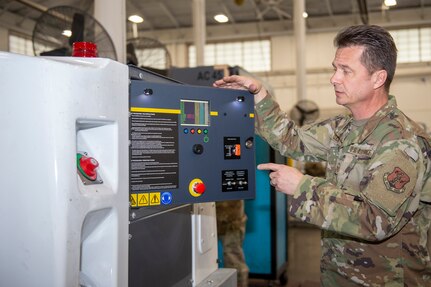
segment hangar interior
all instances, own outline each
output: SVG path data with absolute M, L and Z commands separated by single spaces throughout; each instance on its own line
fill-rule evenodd
M 58 39 L 55 22 L 48 22 L 59 13 L 67 14 L 70 8 L 83 12 L 86 23 L 93 21 L 92 26 L 100 26 L 93 35 L 98 43 L 99 55 L 124 64 L 131 62 L 151 71 L 143 77 L 172 85 L 169 78 L 197 86 L 210 86 L 212 81 L 230 73 L 251 75 L 262 80 L 284 109 L 294 115 L 295 106 L 300 101 L 312 101 L 311 106 L 319 108 L 313 120 L 324 119 L 346 111 L 335 103 L 333 87 L 328 83 L 333 71 L 331 64 L 335 51 L 332 40 L 340 29 L 346 26 L 360 24 L 381 25 L 390 31 L 398 47 L 398 65 L 390 93 L 396 96 L 399 107 L 412 119 L 422 124 L 429 133 L 431 126 L 431 0 L 398 0 L 393 7 L 381 0 L 185 0 L 0 0 L 0 51 L 38 57 L 41 53 L 60 48 L 65 42 Z M 251 234 L 255 227 L 268 224 L 255 219 L 268 217 L 270 238 L 268 270 L 262 271 L 251 261 L 249 286 L 319 286 L 320 229 L 289 219 L 286 212 L 287 197 L 279 195 L 258 199 L 269 202 L 263 215 L 258 212 L 260 205 L 252 200 L 262 191 L 273 194 L 265 180 L 261 183 L 256 175 L 256 195 L 243 194 L 238 198 L 223 196 L 223 200 L 241 199 L 245 201 L 245 208 L 248 218 L 245 236 L 249 257 L 259 262 L 264 259 L 252 255 L 265 248 L 258 246 L 260 234 Z M 168 219 L 141 226 L 150 229 L 192 213 L 207 212 L 211 218 L 214 207 L 192 202 L 192 206 L 176 208 L 179 215 L 173 220 L 165 210 L 160 211 Z M 169 256 L 178 251 L 174 249 L 170 254 L 139 250 L 154 257 L 164 256 L 168 259 L 159 263 L 191 264 L 192 258 L 184 259 L 178 254 L 170 261 Z M 262 148 L 266 160 L 288 163 L 289 159 L 281 157 L 255 141 L 255 149 Z M 142 215 L 151 218 L 155 211 L 145 210 L 141 215 L 138 211 L 127 214 L 131 221 Z M 25 72 L 26 64 L 12 71 L 19 77 L 39 77 Z M 93 126 L 85 121 L 78 124 L 84 133 L 80 137 L 86 138 L 85 131 Z M 220 24 L 213 17 L 218 14 L 226 15 L 228 21 Z M 106 216 L 102 213 L 95 212 L 88 218 L 95 221 Z M 132 15 L 140 15 L 143 19 L 139 24 L 127 19 Z M 168 228 L 172 230 L 183 224 L 189 224 L 186 219 Z M 115 77 L 108 75 L 99 81 L 115 81 Z M 85 265 L 90 259 L 82 257 L 80 265 Z M 143 278 L 129 276 L 129 283 Z M 197 155 L 202 146 L 194 145 L 194 151 Z M 205 110 L 205 106 L 193 103 L 195 108 Z M 158 83 L 146 89 L 160 89 Z M 0 266 L 2 275 L 10 270 Z M 170 236 L 190 236 L 181 232 Z M 1 265 L 7 264 L 7 259 L 2 256 Z M 187 247 L 185 253 L 198 252 Z M 290 163 L 302 169 L 301 163 Z M 210 202 L 222 200 L 216 196 Z M 119 73 L 114 66 L 112 74 Z M 213 226 L 215 222 L 211 221 L 206 226 Z M 203 279 L 194 273 L 193 278 Z M 192 94 L 200 91 L 184 91 Z M 124 274 L 129 271 L 119 268 Z M 146 244 L 157 244 L 149 240 Z M 1 201 L 11 198 L 4 196 Z M 128 85 L 122 82 L 117 85 Z

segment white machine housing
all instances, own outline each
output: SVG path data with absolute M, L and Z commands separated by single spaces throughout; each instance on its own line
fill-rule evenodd
M 0 165 L 0 228 L 1 232 L 0 257 L 0 286 L 43 286 L 48 287 L 71 286 L 100 286 L 105 287 L 128 286 L 129 214 L 129 127 L 129 67 L 106 58 L 32 57 L 0 52 L 0 84 L 1 88 L 0 109 L 2 165 Z M 214 203 L 197 204 L 190 218 L 192 226 L 192 286 L 236 286 L 236 275 L 233 269 L 218 270 L 217 259 L 217 237 Z M 97 183 L 89 185 L 77 172 L 77 153 L 91 156 L 99 162 Z
M 0 226 L 2 241 L 0 248 L 0 286 L 127 286 L 128 208 L 128 67 L 117 62 L 100 58 L 52 58 L 30 57 L 0 52 L 0 83 L 2 91 L 0 98 L 0 117 L 2 137 L 0 144 L 3 163 L 0 167 L 0 176 L 2 187 L 0 194 Z M 77 152 L 85 153 L 99 161 L 98 171 L 101 183 L 85 186 L 77 174 Z

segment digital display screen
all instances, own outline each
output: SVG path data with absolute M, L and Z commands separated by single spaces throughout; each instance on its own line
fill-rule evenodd
M 181 100 L 180 106 L 181 112 L 181 125 L 192 126 L 210 126 L 210 118 L 209 103 L 208 101 L 186 100 Z

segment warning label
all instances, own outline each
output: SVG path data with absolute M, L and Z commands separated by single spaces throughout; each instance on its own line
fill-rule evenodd
M 133 207 L 137 207 L 137 194 L 130 194 L 130 200 L 129 198 L 130 204 L 130 206 Z
M 178 114 L 143 112 L 132 112 L 130 119 L 130 136 L 131 140 L 130 155 L 130 191 L 142 191 L 178 188 L 179 182 L 178 128 Z M 157 205 L 152 203 L 150 197 L 150 205 Z M 160 205 L 160 193 L 158 201 Z
M 160 200 L 160 193 L 158 192 L 156 193 L 151 193 L 149 194 L 150 200 L 150 204 L 151 206 L 156 205 L 160 205 L 161 201 Z
M 149 204 L 149 194 L 147 193 L 140 193 L 142 194 L 138 194 L 137 198 L 138 202 L 138 205 L 139 207 L 144 206 L 148 206 Z
M 130 194 L 130 206 L 133 207 L 140 207 L 152 205 L 160 205 L 160 193 L 138 193 L 140 194 L 133 193 L 135 194 Z

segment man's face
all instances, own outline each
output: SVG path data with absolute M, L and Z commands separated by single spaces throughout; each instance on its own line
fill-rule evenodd
M 332 64 L 334 68 L 334 73 L 330 80 L 331 83 L 334 87 L 337 104 L 342 105 L 350 109 L 351 111 L 359 109 L 366 108 L 367 104 L 372 100 L 374 89 L 373 83 L 374 85 L 373 77 L 362 63 L 360 60 L 364 47 L 360 46 L 350 46 L 352 47 L 339 48 L 336 52 L 334 60 Z

